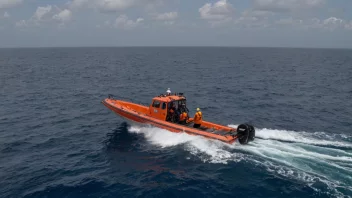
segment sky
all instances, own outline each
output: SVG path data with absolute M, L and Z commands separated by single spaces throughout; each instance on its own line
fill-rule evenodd
M 95 46 L 233 46 L 256 47 L 292 47 L 333 48 L 352 48 L 352 0 L 0 0 L 0 47 L 72 47 Z

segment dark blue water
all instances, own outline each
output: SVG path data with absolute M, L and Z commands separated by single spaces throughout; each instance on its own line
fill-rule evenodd
M 0 49 L 0 197 L 210 197 L 352 197 L 352 191 L 352 50 L 255 48 L 45 48 L 41 49 Z M 149 103 L 152 97 L 165 92 L 167 88 L 177 92 L 184 92 L 188 98 L 188 105 L 192 115 L 198 106 L 202 109 L 205 119 L 232 126 L 248 121 L 256 127 L 258 139 L 245 146 L 236 143 L 232 145 L 185 134 L 177 134 L 148 126 L 137 126 L 126 123 L 100 103 L 109 94 L 140 103 Z

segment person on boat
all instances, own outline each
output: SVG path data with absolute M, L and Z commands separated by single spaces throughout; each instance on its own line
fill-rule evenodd
M 194 120 L 193 119 L 194 123 L 193 127 L 196 128 L 200 128 L 200 127 L 202 123 L 202 111 L 201 113 L 200 108 L 195 109 L 198 111 L 195 113 Z
M 180 115 L 179 124 L 183 124 L 183 125 L 187 123 L 188 117 L 188 115 L 186 111 L 183 111 Z
M 189 111 L 188 108 L 187 108 L 185 103 L 182 103 L 181 107 L 182 109 L 182 111 L 185 111 L 188 115 Z
M 176 111 L 175 103 L 173 101 L 170 106 L 169 112 L 171 113 L 175 113 Z
M 174 101 L 173 103 L 172 101 L 171 106 L 169 110 L 169 114 L 170 120 L 171 122 L 175 122 L 176 118 L 176 109 Z
M 171 95 L 171 91 L 169 87 L 166 92 L 167 92 L 167 96 L 170 96 Z

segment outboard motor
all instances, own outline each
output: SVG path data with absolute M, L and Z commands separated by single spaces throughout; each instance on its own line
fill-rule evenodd
M 253 141 L 255 138 L 255 130 L 253 126 L 248 124 L 242 124 L 237 127 L 237 134 L 239 142 L 243 145 L 248 144 L 248 142 Z

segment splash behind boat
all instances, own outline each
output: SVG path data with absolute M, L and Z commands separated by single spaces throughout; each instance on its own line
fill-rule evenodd
M 246 144 L 250 141 L 253 141 L 255 136 L 255 131 L 254 127 L 248 124 L 242 124 L 235 128 L 221 125 L 203 120 L 200 128 L 193 128 L 194 121 L 193 118 L 188 118 L 186 123 L 181 124 L 176 121 L 175 116 L 171 117 L 169 111 L 173 104 L 175 105 L 177 110 L 183 109 L 189 112 L 186 105 L 186 97 L 181 93 L 170 94 L 170 92 L 166 95 L 162 94 L 153 98 L 151 104 L 147 106 L 142 105 L 122 100 L 116 99 L 111 95 L 102 102 L 105 106 L 117 114 L 129 120 L 139 123 L 148 124 L 174 132 L 184 132 L 193 135 L 203 136 L 207 138 L 216 139 L 231 144 L 238 139 L 241 144 Z

